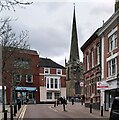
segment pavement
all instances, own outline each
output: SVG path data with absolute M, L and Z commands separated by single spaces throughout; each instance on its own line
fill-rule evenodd
M 103 111 L 103 116 L 101 116 L 101 111 L 100 110 L 92 109 L 92 113 L 90 113 L 90 108 L 86 107 L 84 106 L 86 105 L 81 105 L 81 103 L 74 103 L 74 105 L 70 104 L 72 103 L 70 101 L 66 106 L 66 112 L 70 112 L 69 113 L 72 111 L 79 113 L 78 112 L 80 113 L 80 111 L 86 111 L 84 112 L 88 114 L 86 115 L 90 114 L 92 117 L 99 118 L 109 118 L 110 114 L 110 112 L 108 111 Z M 59 105 L 55 107 L 53 105 L 52 108 L 56 111 L 63 111 L 63 106 L 61 105 Z
M 22 105 L 19 111 L 18 110 L 16 116 L 13 116 L 14 119 L 19 119 L 20 116 L 25 106 L 26 105 Z M 4 117 L 4 113 L 2 111 L 2 105 L 0 103 L 0 120 L 2 120 Z M 7 115 L 8 120 L 10 117 L 10 105 L 6 105 Z

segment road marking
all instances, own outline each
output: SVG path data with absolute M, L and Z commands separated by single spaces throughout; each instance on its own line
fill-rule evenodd
M 58 110 L 52 108 L 54 107 L 50 106 L 48 108 L 56 112 L 58 112 Z
M 26 104 L 23 108 L 23 109 L 18 119 L 19 120 L 23 120 L 26 109 L 27 105 Z

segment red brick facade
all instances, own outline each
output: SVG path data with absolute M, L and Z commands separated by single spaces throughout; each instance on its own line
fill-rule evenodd
M 12 83 L 12 78 L 14 83 L 15 88 L 14 90 L 20 87 L 21 87 L 21 90 L 17 90 L 16 91 L 16 93 L 21 92 L 21 93 L 23 92 L 22 89 L 26 89 L 24 91 L 24 93 L 28 93 L 26 94 L 28 95 L 30 91 L 27 90 L 27 88 L 32 88 L 32 87 L 36 89 L 33 94 L 34 98 L 37 104 L 38 103 L 40 102 L 40 98 L 39 94 L 40 96 L 39 87 L 39 70 L 38 66 L 39 62 L 39 56 L 36 51 L 29 50 L 25 50 L 23 51 L 19 51 L 19 54 L 16 55 L 16 57 L 14 57 L 14 61 L 17 60 L 22 60 L 22 61 L 21 65 L 25 63 L 26 62 L 28 62 L 28 68 L 26 68 L 26 67 L 22 69 L 16 68 L 16 65 L 13 70 L 12 68 L 14 74 L 18 74 L 21 75 L 21 81 L 15 81 L 17 80 L 13 77 L 14 75 L 9 74 L 11 73 L 6 73 L 4 72 L 5 83 L 6 89 L 6 98 L 7 104 L 10 104 L 11 87 Z M 32 82 L 28 82 L 26 81 L 26 77 L 27 75 L 31 75 L 32 77 Z M 9 64 L 11 62 L 6 62 L 6 67 Z M 16 95 L 16 100 L 17 98 L 17 93 Z M 9 70 L 9 68 L 5 68 Z
M 81 48 L 81 49 L 83 53 L 84 59 L 83 57 L 84 65 L 84 73 L 85 89 L 85 95 L 86 99 L 85 104 L 87 106 L 89 106 L 91 98 L 93 98 L 93 100 L 94 106 L 92 107 L 95 107 L 99 109 L 100 99 L 100 95 L 98 90 L 97 92 L 97 82 L 100 81 L 101 77 L 100 64 L 100 43 L 99 39 L 97 35 L 97 34 L 98 29 L 84 44 Z

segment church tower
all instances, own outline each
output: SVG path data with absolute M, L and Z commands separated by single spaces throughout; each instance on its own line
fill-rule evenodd
M 76 22 L 75 9 L 75 5 L 74 8 L 73 19 L 72 30 L 71 43 L 70 53 L 70 57 L 69 62 L 73 62 L 74 61 L 79 60 L 79 56 L 78 43 L 77 30 L 76 26 Z
M 80 61 L 79 56 L 78 40 L 77 32 L 76 19 L 75 11 L 75 7 L 74 5 L 73 17 L 72 30 L 71 43 L 70 50 L 70 54 L 69 61 L 64 65 L 66 65 L 67 75 L 67 83 L 66 81 L 67 87 L 67 97 L 69 98 L 75 96 L 80 96 L 81 94 L 81 90 L 80 83 L 81 79 L 79 79 L 83 76 L 80 75 L 81 68 L 80 68 L 82 64 Z

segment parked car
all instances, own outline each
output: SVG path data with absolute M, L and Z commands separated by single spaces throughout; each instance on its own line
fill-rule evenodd
M 115 98 L 112 104 L 110 115 L 110 119 L 108 120 L 119 120 L 119 97 L 115 97 Z

